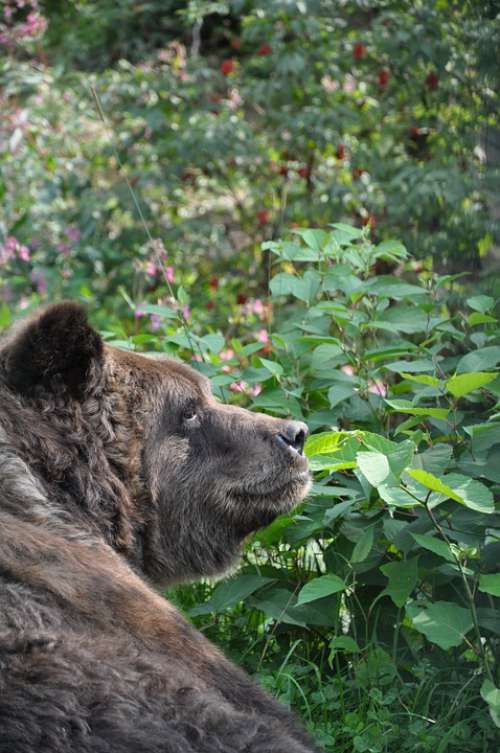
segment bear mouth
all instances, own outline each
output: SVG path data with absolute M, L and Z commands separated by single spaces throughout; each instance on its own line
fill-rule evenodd
M 236 496 L 242 501 L 267 509 L 278 514 L 291 509 L 303 500 L 307 495 L 311 487 L 311 476 L 309 470 L 304 470 L 296 472 L 285 481 L 278 482 L 274 479 L 272 482 L 264 481 L 246 488 L 240 489 L 236 492 Z

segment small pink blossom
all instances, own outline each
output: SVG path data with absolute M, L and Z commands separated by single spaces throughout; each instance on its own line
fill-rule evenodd
M 139 308 L 141 307 L 136 307 L 135 311 L 134 312 L 134 316 L 137 320 L 138 319 L 145 316 L 146 314 Z
M 157 314 L 151 314 L 150 317 L 150 321 L 151 331 L 156 332 L 161 328 L 162 324 L 162 318 Z
M 192 359 L 193 361 L 198 362 L 203 362 L 203 360 L 200 354 L 193 354 Z
M 18 249 L 17 250 L 18 256 L 22 261 L 27 262 L 30 260 L 30 252 L 28 247 L 24 245 L 19 245 Z
M 345 374 L 349 376 L 353 376 L 354 374 L 354 370 L 352 366 L 353 365 L 348 364 L 341 367 L 341 371 Z
M 66 257 L 70 255 L 71 251 L 71 249 L 68 243 L 64 241 L 61 241 L 57 246 L 58 251 L 64 255 Z
M 145 270 L 147 275 L 151 277 L 155 277 L 157 273 L 157 267 L 155 263 L 151 261 L 146 262 L 146 266 Z
M 259 299 L 255 299 L 253 303 L 252 309 L 254 313 L 261 317 L 264 313 L 264 306 L 263 302 Z
M 191 311 L 189 306 L 187 305 L 185 305 L 182 310 L 182 315 L 185 320 L 189 319 L 191 315 Z
M 387 393 L 387 388 L 385 384 L 380 380 L 376 379 L 368 382 L 368 391 L 373 394 L 376 394 L 382 397 L 385 397 Z
M 232 359 L 234 356 L 234 350 L 230 349 L 220 351 L 219 355 L 220 359 L 224 361 Z
M 257 341 L 262 343 L 267 344 L 270 342 L 269 334 L 267 330 L 265 329 L 260 329 L 256 334 L 256 339 Z
M 46 294 L 48 288 L 46 279 L 45 275 L 43 271 L 34 269 L 31 274 L 31 279 L 33 283 L 34 283 L 38 293 L 42 295 Z
M 229 389 L 234 392 L 239 393 L 245 393 L 248 389 L 248 385 L 245 381 L 241 380 L 240 381 L 236 381 L 230 384 Z
M 255 384 L 250 390 L 250 394 L 254 397 L 258 396 L 261 392 L 262 390 L 262 386 L 259 384 Z
M 229 373 L 232 371 L 232 367 L 231 366 L 226 364 L 227 365 L 225 365 L 221 367 L 221 371 L 224 373 Z
M 80 237 L 80 232 L 78 228 L 74 225 L 69 225 L 66 230 L 66 234 L 70 242 L 75 243 L 75 244 L 79 242 L 81 235 Z
M 166 266 L 164 270 L 164 276 L 166 281 L 170 284 L 174 283 L 175 279 L 174 272 L 174 268 L 171 266 Z

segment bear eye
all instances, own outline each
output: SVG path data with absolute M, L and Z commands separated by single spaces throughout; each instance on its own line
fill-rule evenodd
M 189 407 L 184 409 L 182 416 L 183 421 L 189 422 L 195 420 L 198 416 L 196 409 L 193 405 Z

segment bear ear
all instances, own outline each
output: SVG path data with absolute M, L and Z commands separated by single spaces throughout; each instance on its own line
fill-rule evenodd
M 101 336 L 89 325 L 84 307 L 77 303 L 69 301 L 50 306 L 20 329 L 7 346 L 6 370 L 8 384 L 22 394 L 32 395 L 41 390 L 66 390 L 73 396 L 78 398 L 83 395 L 88 384 L 92 365 L 99 367 L 103 359 L 103 344 Z

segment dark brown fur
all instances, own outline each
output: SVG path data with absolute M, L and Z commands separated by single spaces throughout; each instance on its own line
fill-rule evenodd
M 169 583 L 194 576 L 221 572 L 235 561 L 245 536 L 303 498 L 308 486 L 307 464 L 299 451 L 306 427 L 216 403 L 204 378 L 181 363 L 150 359 L 104 346 L 79 306 L 69 303 L 55 305 L 13 330 L 0 349 L 0 753 L 135 753 L 141 751 L 173 753 L 305 753 L 314 747 L 286 711 L 249 680 L 148 585 L 147 579 Z

